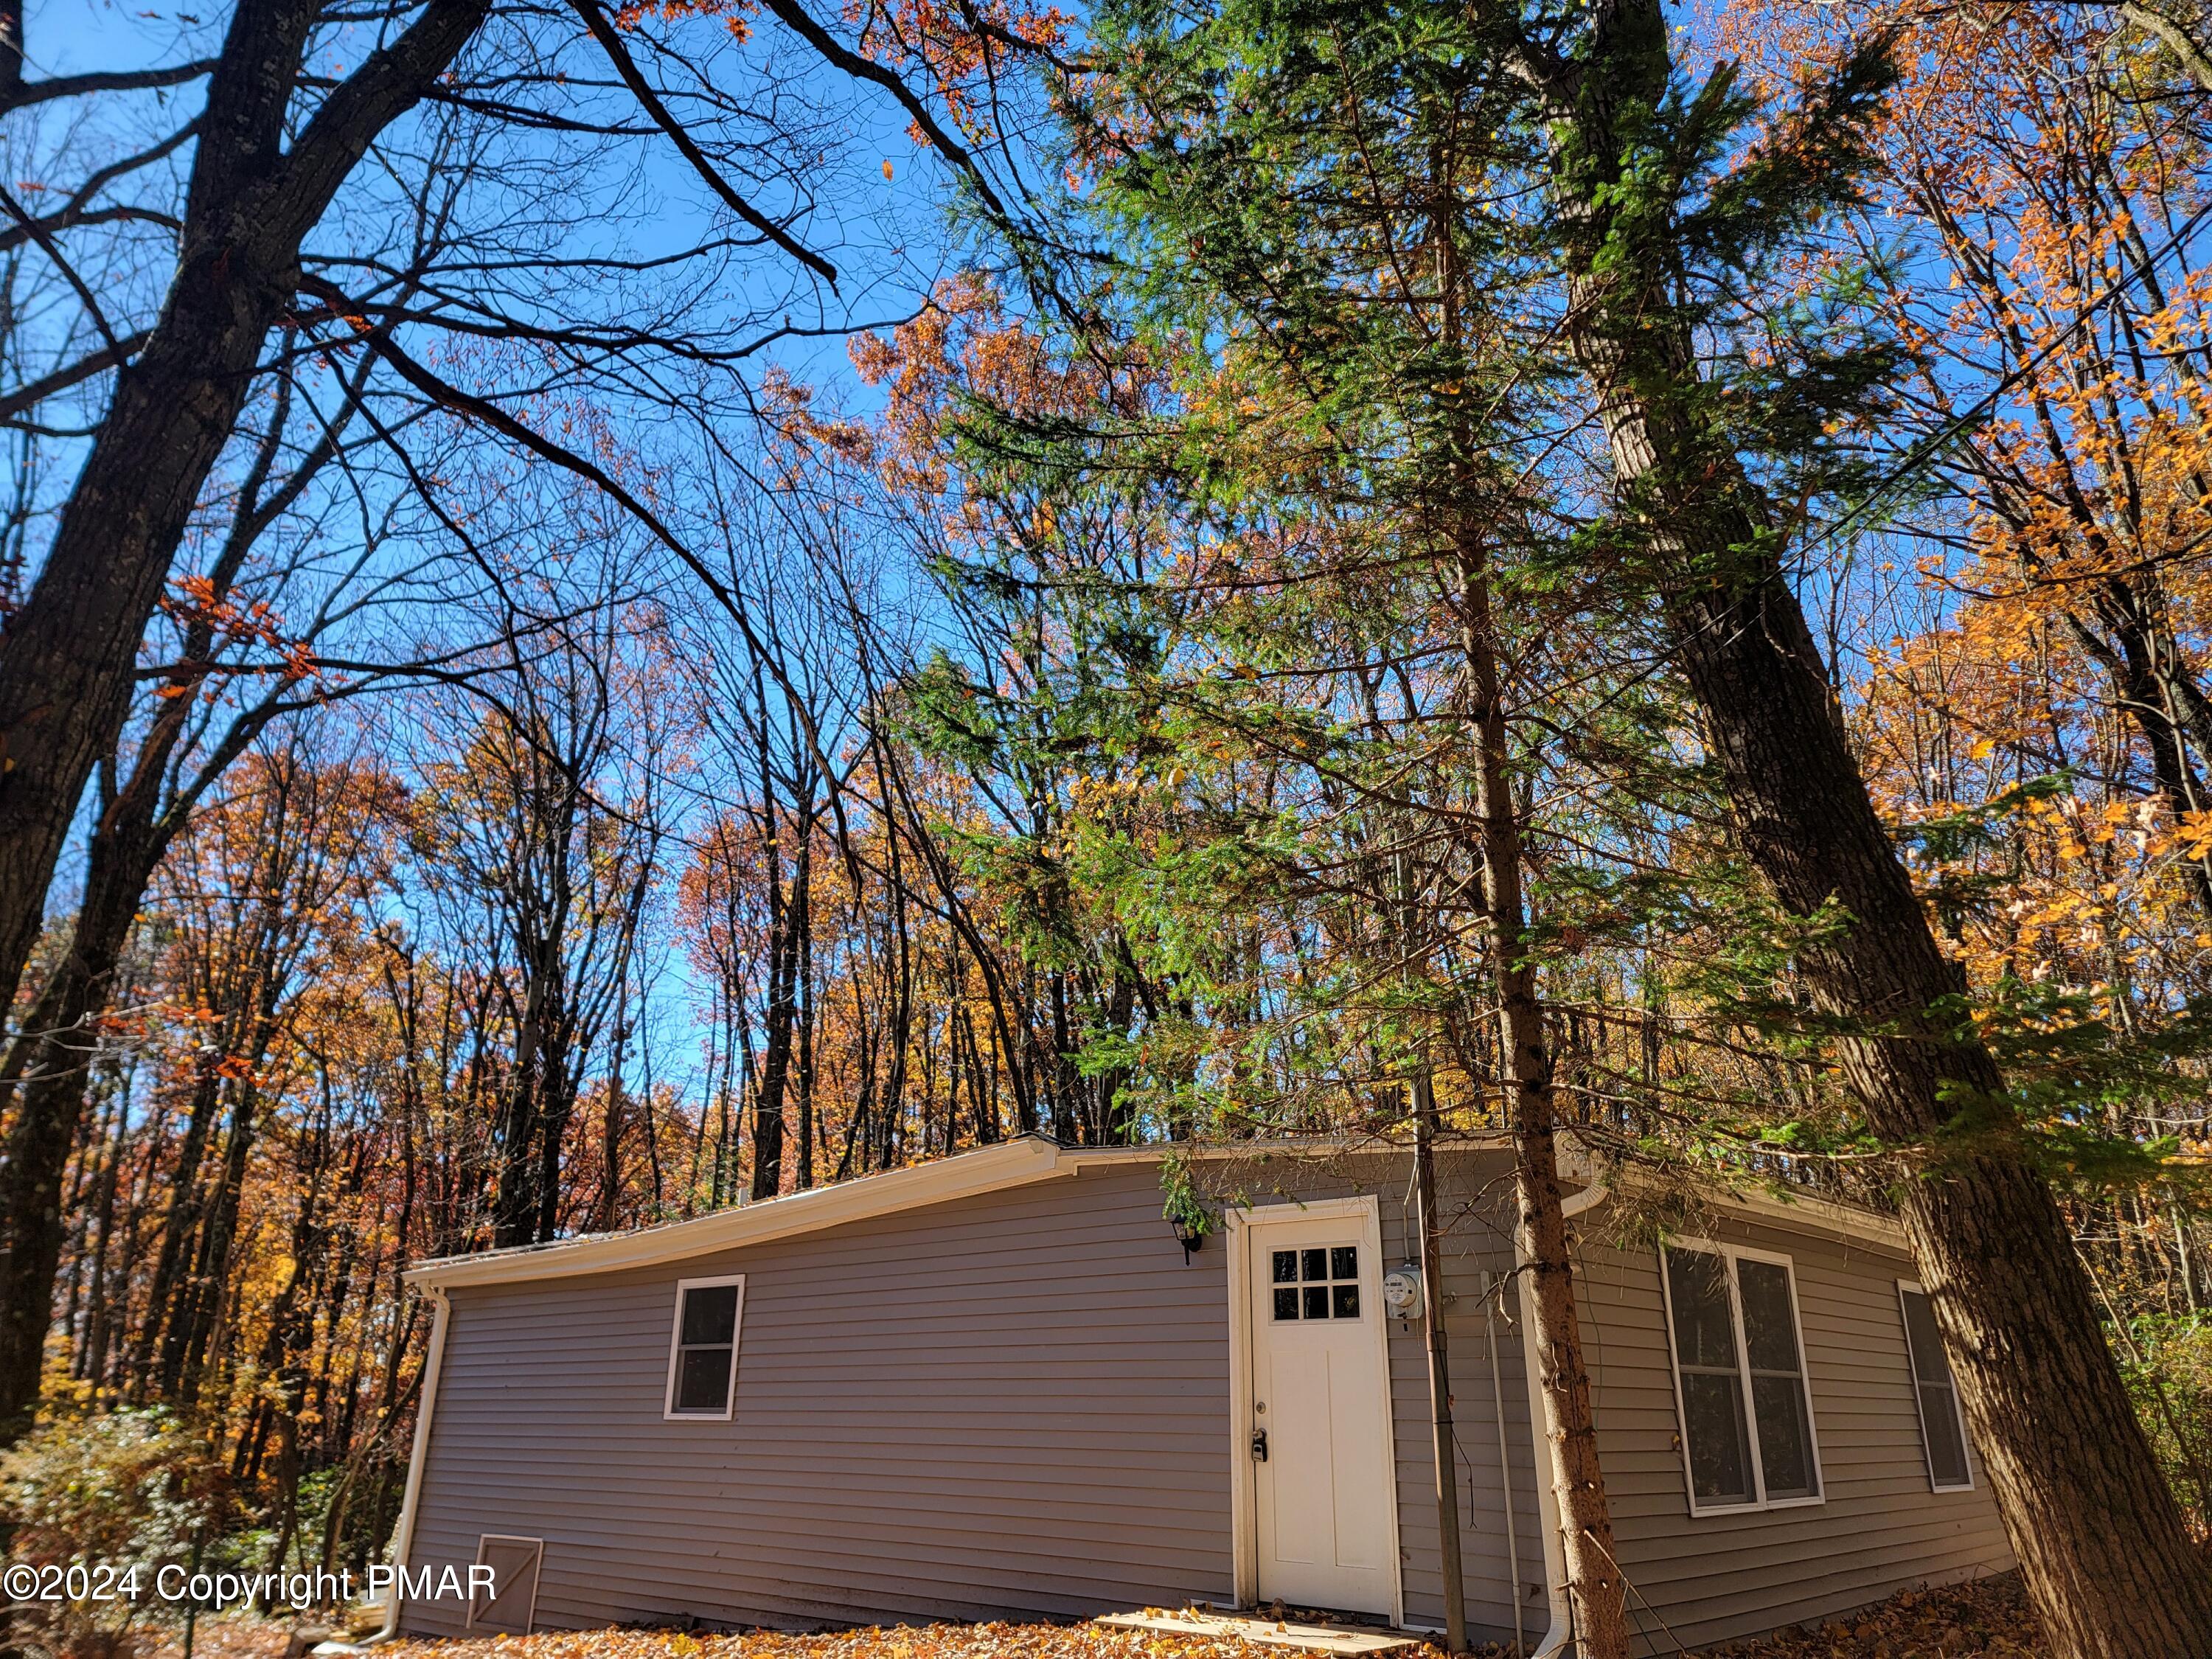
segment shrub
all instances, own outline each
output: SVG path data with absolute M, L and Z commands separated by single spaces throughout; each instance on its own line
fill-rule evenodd
M 40 1566 L 112 1566 L 119 1577 L 137 1569 L 137 1598 L 41 1602 L 17 1608 L 17 1637 L 35 1650 L 86 1656 L 128 1652 L 127 1632 L 136 1619 L 159 1607 L 152 1586 L 162 1565 L 189 1562 L 204 1552 L 223 1516 L 225 1474 L 210 1455 L 206 1437 L 171 1412 L 154 1410 L 70 1413 L 48 1419 L 0 1458 L 0 1520 L 9 1530 L 11 1559 Z
M 2154 1455 L 2199 1541 L 2212 1540 L 2212 1320 L 2144 1314 L 2129 1322 L 2117 1354 Z

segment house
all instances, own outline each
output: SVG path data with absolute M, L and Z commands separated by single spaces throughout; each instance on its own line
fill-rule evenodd
M 435 1322 L 395 1560 L 449 1585 L 488 1564 L 497 1583 L 472 1599 L 414 1593 L 395 1608 L 409 1634 L 678 1622 L 776 1626 L 1073 1615 L 1196 1602 L 1341 1609 L 1426 1629 L 1443 1622 L 1428 1373 L 1421 1322 L 1397 1273 L 1416 1256 L 1407 1152 L 1248 1148 L 1186 1156 L 1226 1205 L 1224 1226 L 1188 1252 L 1162 1216 L 1161 1148 L 1076 1149 L 1030 1138 L 667 1226 L 421 1264 L 410 1276 L 435 1299 Z M 1601 1443 L 1632 1619 L 1648 1652 L 1669 1652 L 1850 1609 L 1906 1586 L 2002 1571 L 2013 1562 L 1898 1229 L 1880 1215 L 1818 1200 L 1716 1196 L 1692 1223 L 1642 1243 L 1609 1237 L 1603 1184 L 1577 1193 L 1580 1301 Z M 1475 1636 L 1555 1650 L 1567 1637 L 1559 1555 L 1510 1237 L 1510 1156 L 1500 1141 L 1445 1146 L 1437 1157 L 1468 1613 Z

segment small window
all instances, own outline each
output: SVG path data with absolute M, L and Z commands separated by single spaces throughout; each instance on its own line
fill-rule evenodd
M 665 1417 L 728 1419 L 732 1414 L 736 1357 L 743 1300 L 744 1278 L 740 1276 L 679 1282 L 665 1412 Z
M 1272 1250 L 1270 1275 L 1273 1319 L 1279 1322 L 1359 1319 L 1360 1307 L 1358 1247 L 1347 1245 Z
M 1698 1242 L 1666 1244 L 1662 1251 L 1663 1281 L 1692 1514 L 1819 1501 L 1819 1465 L 1791 1267 L 1788 1259 Z
M 1908 1352 L 1913 1374 L 1916 1399 L 1931 1486 L 1936 1490 L 1968 1488 L 1972 1485 L 1960 1399 L 1928 1295 L 1919 1285 L 1901 1280 L 1899 1285 Z

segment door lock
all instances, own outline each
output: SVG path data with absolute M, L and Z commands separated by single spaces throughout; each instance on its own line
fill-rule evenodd
M 1265 1462 L 1268 1461 L 1268 1438 L 1267 1430 L 1263 1427 L 1255 1430 L 1251 1440 L 1251 1455 L 1257 1462 Z

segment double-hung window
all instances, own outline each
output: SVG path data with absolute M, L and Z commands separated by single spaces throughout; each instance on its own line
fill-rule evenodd
M 1820 1502 L 1820 1477 L 1791 1266 L 1789 1258 L 1700 1240 L 1669 1241 L 1662 1249 L 1662 1275 L 1692 1515 Z
M 729 1419 L 732 1415 L 738 1329 L 741 1321 L 744 1279 L 742 1275 L 722 1278 L 684 1280 L 678 1282 L 664 1416 L 669 1419 Z
M 1969 1488 L 1972 1484 L 1960 1400 L 1928 1296 L 1919 1285 L 1900 1280 L 1898 1286 L 1931 1488 L 1938 1490 Z

